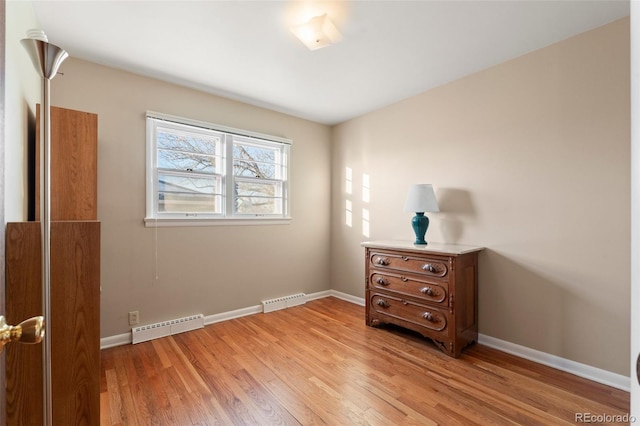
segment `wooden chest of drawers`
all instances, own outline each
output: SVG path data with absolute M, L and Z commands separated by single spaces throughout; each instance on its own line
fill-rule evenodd
M 425 246 L 418 246 L 409 242 L 387 241 L 375 241 L 361 244 L 365 247 L 366 293 L 366 321 L 369 326 L 376 326 L 384 323 L 397 325 L 413 330 L 434 341 L 441 350 L 450 356 L 458 357 L 464 347 L 477 341 L 478 329 L 477 299 L 478 253 L 481 247 L 429 243 Z

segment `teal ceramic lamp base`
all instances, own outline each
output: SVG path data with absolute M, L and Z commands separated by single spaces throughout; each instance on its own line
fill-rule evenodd
M 429 225 L 429 221 L 428 217 L 424 216 L 424 212 L 416 212 L 416 216 L 412 217 L 412 225 L 416 238 L 414 244 L 419 245 L 428 245 L 424 238 L 427 231 Z

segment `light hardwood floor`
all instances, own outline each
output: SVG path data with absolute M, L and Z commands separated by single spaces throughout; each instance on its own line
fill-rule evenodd
M 602 385 L 479 345 L 468 347 L 459 359 L 448 358 L 426 339 L 399 329 L 378 329 L 365 326 L 363 307 L 330 297 L 309 302 L 304 305 L 266 314 L 259 314 L 210 325 L 202 329 L 148 342 L 103 350 L 101 372 L 101 425 L 312 425 L 317 424 L 340 425 L 364 424 L 377 425 L 506 425 L 513 424 L 534 425 L 575 424 L 576 412 L 594 415 L 625 415 L 629 409 L 629 393 Z

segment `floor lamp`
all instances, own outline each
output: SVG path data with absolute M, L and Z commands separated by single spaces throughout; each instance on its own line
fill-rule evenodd
M 41 161 L 40 167 L 41 173 L 40 192 L 41 232 L 43 291 L 43 313 L 45 320 L 45 334 L 43 350 L 43 373 L 45 425 L 53 425 L 52 413 L 51 363 L 46 361 L 51 359 L 51 342 L 49 336 L 51 336 L 50 311 L 50 231 L 51 227 L 50 200 L 50 100 L 50 82 L 56 75 L 61 64 L 69 56 L 66 51 L 48 42 L 46 35 L 41 30 L 29 30 L 26 39 L 21 40 L 31 59 L 43 80 L 43 99 L 41 115 L 40 155 Z

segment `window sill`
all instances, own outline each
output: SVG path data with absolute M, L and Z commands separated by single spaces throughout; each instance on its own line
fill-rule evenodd
M 144 221 L 145 227 L 180 227 L 203 226 L 241 226 L 264 225 L 289 225 L 292 219 L 289 217 L 285 218 L 230 218 L 218 219 L 204 218 L 200 219 L 196 218 L 187 219 L 177 218 L 163 218 L 159 219 L 153 218 L 145 218 Z

